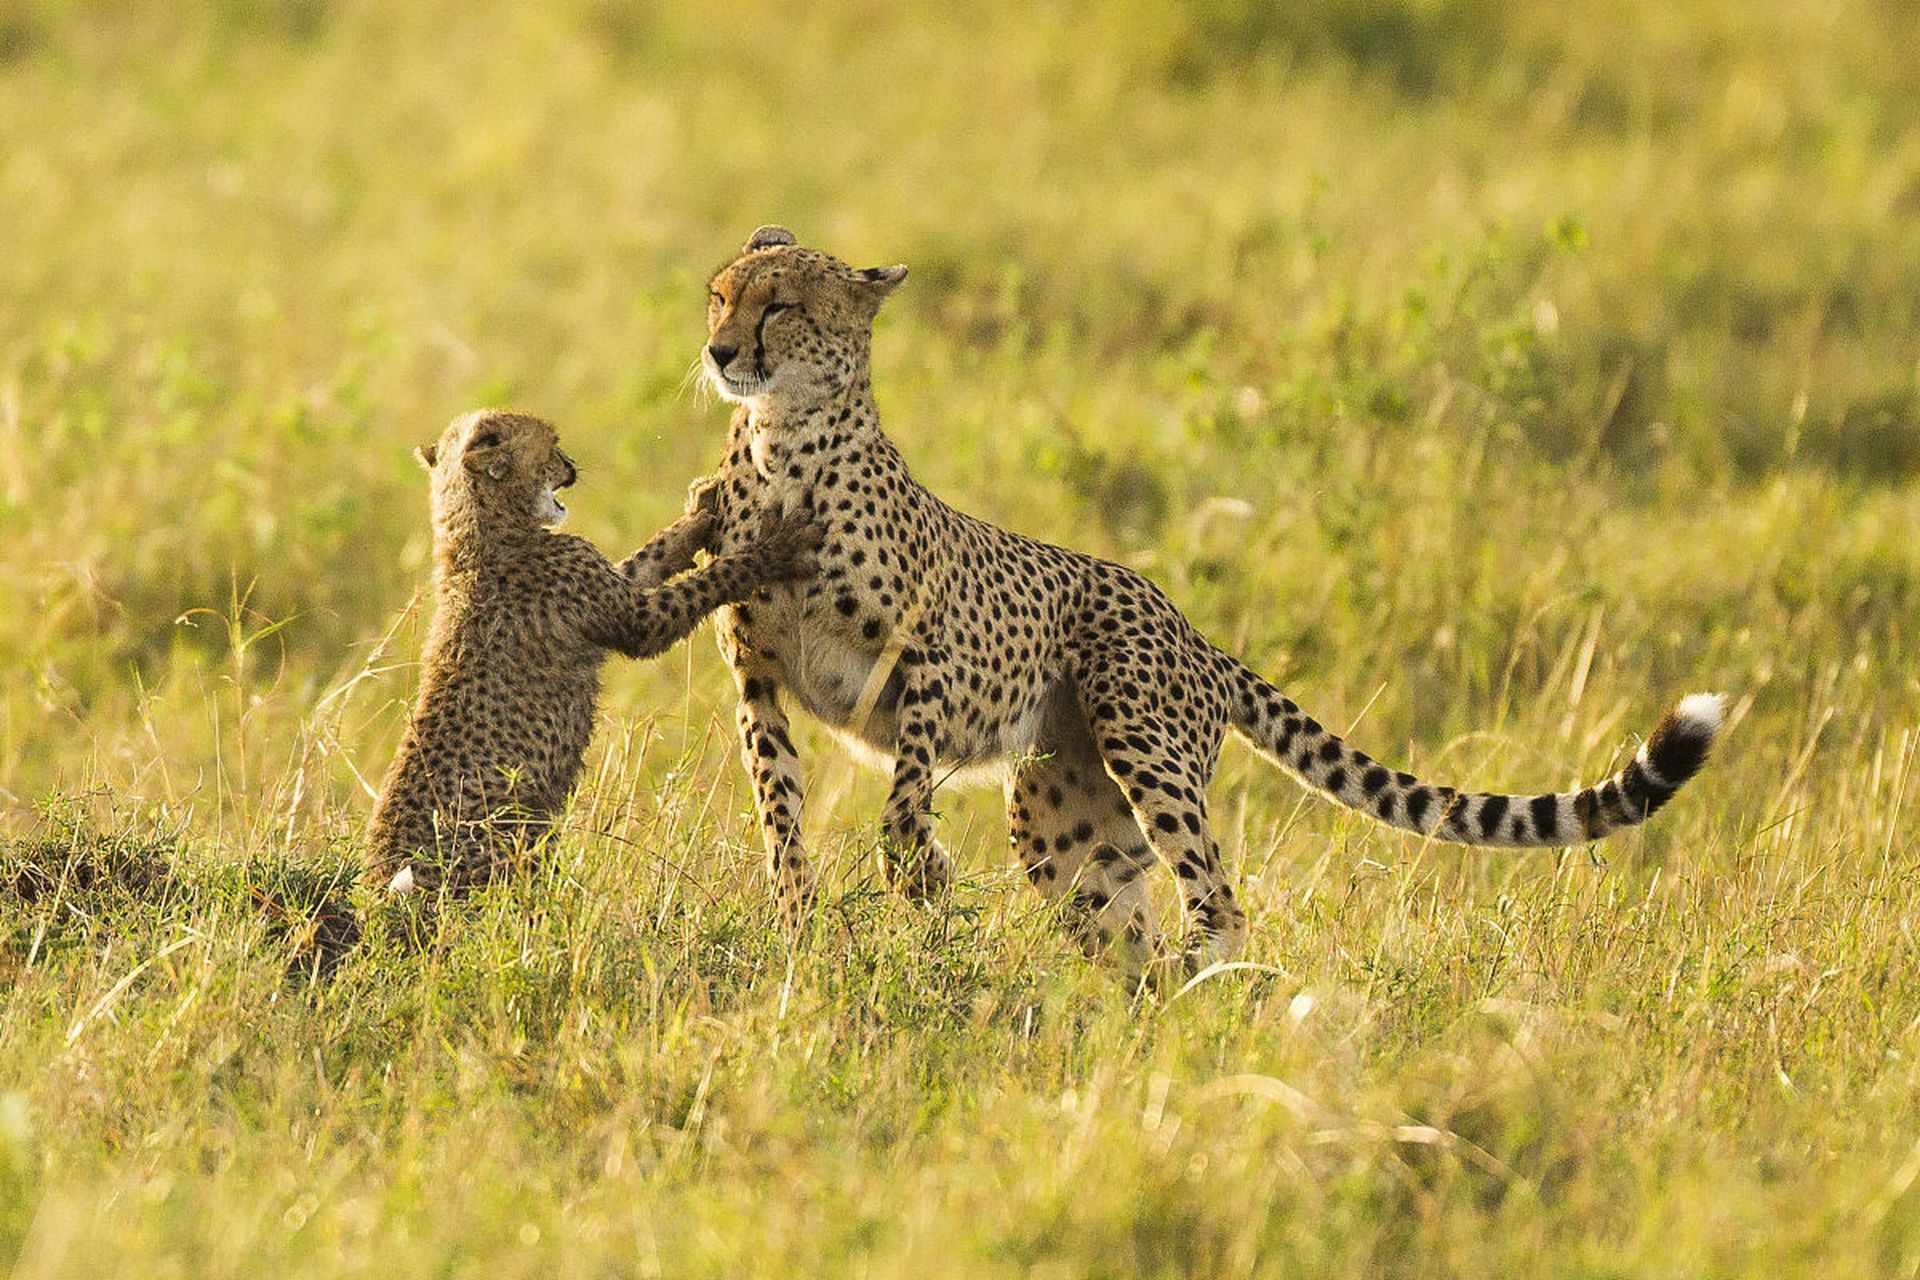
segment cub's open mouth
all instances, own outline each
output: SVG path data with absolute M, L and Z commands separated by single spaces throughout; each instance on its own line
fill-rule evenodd
M 541 497 L 541 520 L 544 525 L 553 526 L 560 524 L 566 517 L 568 508 L 558 499 L 558 492 L 572 486 L 577 482 L 579 474 L 577 466 L 571 458 L 556 448 L 555 455 L 564 469 L 561 477 L 543 489 Z

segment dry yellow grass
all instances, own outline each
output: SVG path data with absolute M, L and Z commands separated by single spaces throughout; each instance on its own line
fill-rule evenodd
M 0 1257 L 18 1277 L 437 1274 L 1889 1276 L 1920 1270 L 1914 816 L 1920 740 L 1920 119 L 1916 20 L 1901 4 L 1578 1 L 1517 14 L 1488 0 L 1072 5 L 383 5 L 311 0 L 159 7 L 26 2 L 0 14 L 0 665 Z M 407 451 L 461 409 L 502 402 L 554 417 L 583 468 L 578 528 L 622 552 L 667 519 L 718 448 L 723 413 L 688 391 L 709 267 L 774 219 L 849 258 L 914 266 L 876 340 L 880 404 L 921 479 L 968 510 L 1144 568 L 1204 627 L 1370 751 L 1446 780 L 1535 788 L 1598 772 L 1678 692 L 1733 690 L 1732 731 L 1704 777 L 1644 831 L 1598 850 L 1516 855 L 1422 847 L 1309 799 L 1243 752 L 1229 757 L 1214 804 L 1256 920 L 1249 967 L 1142 1006 L 1081 960 L 1008 866 L 993 796 L 943 796 L 943 824 L 970 877 L 947 912 L 920 914 L 880 894 L 870 864 L 878 788 L 817 735 L 803 741 L 832 892 L 800 949 L 774 931 L 710 642 L 613 673 L 601 736 L 557 866 L 432 922 L 381 917 L 324 986 L 297 972 L 342 926 L 342 881 L 410 690 L 428 548 L 424 488 Z

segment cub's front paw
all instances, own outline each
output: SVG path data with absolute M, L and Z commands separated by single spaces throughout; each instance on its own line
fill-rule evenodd
M 721 512 L 722 479 L 716 475 L 699 477 L 689 485 L 685 511 L 688 516 L 704 515 L 715 521 L 719 519 Z
M 649 586 L 656 585 L 693 568 L 699 552 L 710 549 L 719 528 L 719 518 L 711 511 L 701 510 L 684 515 L 621 563 L 618 568 L 626 578 Z
M 823 531 L 804 515 L 797 513 L 782 515 L 768 513 L 761 521 L 755 547 L 751 553 L 762 573 L 769 580 L 780 581 L 802 579 L 812 575 L 816 567 L 815 555 L 823 540 Z

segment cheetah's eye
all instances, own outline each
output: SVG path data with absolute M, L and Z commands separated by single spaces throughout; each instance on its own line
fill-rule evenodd
M 770 318 L 781 313 L 792 309 L 794 304 L 776 301 L 770 301 L 766 306 L 763 313 L 766 318 Z
M 502 437 L 498 430 L 489 429 L 478 434 L 472 441 L 472 446 L 478 448 L 488 448 L 500 445 Z

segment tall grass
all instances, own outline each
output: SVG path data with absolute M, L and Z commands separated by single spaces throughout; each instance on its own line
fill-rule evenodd
M 0 1162 L 0 1257 L 22 1276 L 443 1274 L 1896 1275 L 1920 1271 L 1920 999 L 1914 989 L 1920 589 L 1920 24 L 1906 5 L 1342 0 L 1320 5 L 995 4 L 395 6 L 320 0 L 137 7 L 27 0 L 0 17 L 0 665 Z M 1533 789 L 1599 773 L 1681 692 L 1726 687 L 1736 700 L 1725 749 L 1651 826 L 1594 851 L 1471 853 L 1400 838 L 1308 798 L 1244 752 L 1229 751 L 1213 805 L 1255 919 L 1248 967 L 1143 1003 L 1086 963 L 1009 865 L 994 795 L 941 794 L 942 826 L 968 877 L 948 908 L 921 913 L 881 893 L 870 856 L 881 784 L 806 730 L 811 835 L 830 888 L 802 946 L 777 932 L 728 729 L 728 685 L 708 641 L 612 673 L 596 747 L 552 865 L 449 911 L 358 914 L 353 848 L 403 718 L 428 608 L 425 483 L 407 454 L 459 410 L 499 402 L 552 415 L 584 470 L 574 520 L 616 553 L 658 528 L 718 452 L 723 412 L 688 392 L 708 269 L 767 220 L 856 261 L 912 264 L 876 336 L 880 405 L 921 479 L 972 512 L 1142 567 L 1200 624 L 1372 752 L 1447 781 Z

